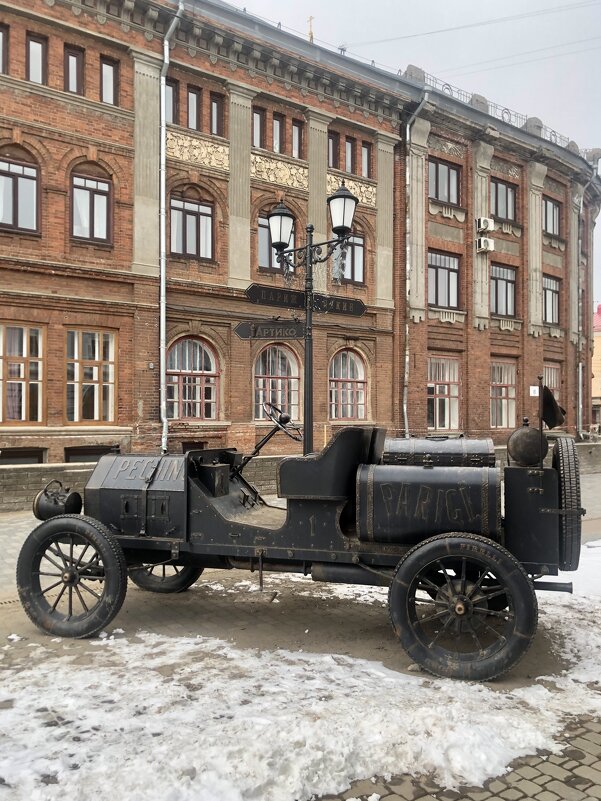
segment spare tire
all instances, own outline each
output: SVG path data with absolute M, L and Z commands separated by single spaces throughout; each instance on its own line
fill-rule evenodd
M 581 546 L 581 518 L 582 514 L 579 463 L 578 456 L 574 441 L 567 437 L 561 437 L 556 440 L 553 448 L 552 467 L 558 471 L 559 487 L 559 505 L 561 513 L 559 517 L 559 569 L 565 571 L 574 571 L 578 569 Z

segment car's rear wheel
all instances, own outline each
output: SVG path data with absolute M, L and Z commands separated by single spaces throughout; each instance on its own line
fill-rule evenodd
M 94 519 L 78 515 L 64 515 L 48 519 L 31 532 L 23 544 L 17 563 L 17 586 L 21 602 L 26 613 L 37 627 L 48 633 L 66 637 L 81 638 L 92 636 L 108 625 L 121 608 L 127 590 L 127 569 L 123 552 L 118 542 L 104 525 Z
M 144 590 L 157 593 L 178 593 L 186 590 L 195 583 L 203 572 L 203 568 L 162 564 L 158 565 L 146 564 L 139 567 L 130 568 L 129 577 L 134 584 Z
M 488 680 L 500 675 L 514 666 L 528 650 L 535 635 L 537 624 L 537 601 L 532 583 L 520 564 L 506 549 L 491 540 L 472 534 L 446 534 L 431 538 L 413 548 L 399 563 L 389 591 L 389 611 L 392 625 L 408 655 L 419 665 L 437 676 L 474 680 Z

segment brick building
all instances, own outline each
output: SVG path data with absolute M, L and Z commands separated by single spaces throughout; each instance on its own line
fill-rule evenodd
M 592 430 L 596 433 L 601 433 L 601 304 L 598 304 L 593 319 L 593 346 L 592 369 L 592 383 L 591 387 L 592 403 L 592 418 L 591 416 Z
M 0 1 L 0 449 L 0 462 L 89 460 L 107 449 L 157 451 L 166 429 L 171 452 L 190 446 L 234 445 L 247 451 L 269 428 L 260 402 L 270 398 L 302 420 L 303 340 L 241 340 L 233 331 L 238 322 L 294 317 L 299 310 L 252 305 L 244 292 L 252 282 L 281 290 L 289 288 L 270 246 L 266 215 L 281 197 L 295 215 L 294 245 L 304 244 L 307 224 L 314 225 L 316 242 L 329 238 L 326 198 L 343 180 L 360 201 L 342 281 L 334 281 L 331 263 L 316 270 L 316 291 L 365 302 L 366 314 L 352 318 L 335 310 L 314 316 L 315 445 L 320 445 L 337 425 L 373 420 L 398 433 L 492 435 L 501 442 L 524 415 L 535 417 L 537 405 L 528 390 L 541 372 L 568 411 L 568 431 L 587 430 L 591 422 L 592 234 L 601 199 L 601 184 L 583 153 L 532 118 L 522 120 L 478 96 L 459 99 L 414 66 L 397 76 L 323 49 L 217 1 L 31 0 L 26 8 Z M 291 441 L 276 437 L 272 448 L 290 450 Z M 160 389 L 164 362 L 165 405 L 161 416 Z M 165 347 L 161 353 L 160 321 L 163 314 Z M 291 286 L 303 289 L 302 269 Z

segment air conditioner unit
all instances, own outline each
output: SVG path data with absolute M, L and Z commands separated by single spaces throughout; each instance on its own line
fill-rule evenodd
M 495 230 L 495 221 L 491 218 L 477 218 L 476 225 L 478 233 L 487 232 L 491 232 Z
M 476 248 L 477 252 L 494 252 L 495 248 L 495 244 L 493 239 L 486 237 L 479 237 L 476 241 Z

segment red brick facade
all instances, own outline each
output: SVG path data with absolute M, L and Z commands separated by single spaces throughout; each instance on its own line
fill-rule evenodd
M 412 193 L 420 176 L 408 173 L 408 161 L 417 144 L 407 140 L 406 123 L 418 106 L 422 90 L 414 83 L 361 66 L 361 75 L 346 73 L 337 58 L 321 63 L 319 48 L 311 46 L 314 62 L 300 57 L 296 40 L 282 33 L 279 51 L 248 30 L 246 17 L 207 4 L 207 18 L 183 16 L 176 34 L 168 73 L 175 99 L 167 155 L 167 220 L 173 198 L 212 210 L 210 256 L 173 254 L 171 224 L 167 228 L 167 348 L 188 337 L 205 343 L 216 363 L 213 405 L 196 404 L 207 419 L 190 416 L 169 423 L 169 450 L 178 451 L 187 443 L 234 446 L 248 451 L 270 426 L 256 418 L 255 365 L 263 349 L 273 343 L 287 349 L 298 371 L 299 413 L 302 419 L 303 341 L 242 340 L 233 332 L 237 322 L 303 313 L 252 305 L 244 295 L 244 282 L 285 287 L 281 270 L 265 270 L 259 259 L 259 221 L 282 197 L 295 216 L 295 246 L 304 245 L 306 225 L 315 223 L 318 236 L 331 236 L 314 218 L 328 161 L 326 129 L 338 139 L 339 161 L 328 168 L 329 189 L 343 179 L 362 190 L 353 232 L 363 240 L 363 281 L 334 283 L 329 264 L 316 267 L 316 290 L 365 302 L 364 316 L 314 315 L 314 441 L 318 448 L 343 420 L 330 419 L 329 370 L 336 353 L 349 349 L 363 365 L 366 391 L 359 415 L 404 434 L 406 418 L 411 433 L 489 435 L 502 442 L 523 416 L 536 417 L 537 403 L 528 390 L 545 366 L 560 369 L 559 399 L 568 411 L 567 431 L 576 433 L 579 400 L 582 431 L 591 423 L 590 393 L 578 394 L 578 363 L 582 364 L 582 387 L 591 386 L 591 303 L 592 229 L 601 194 L 598 179 L 588 185 L 580 214 L 575 197 L 588 167 L 580 155 L 515 129 L 513 134 L 490 118 L 476 122 L 469 106 L 444 115 L 431 99 L 420 114 L 430 125 L 423 171 L 423 261 L 412 266 L 412 283 L 425 291 L 425 312 L 416 313 L 406 292 L 408 251 L 416 253 L 416 218 L 409 219 L 407 182 Z M 36 226 L 20 229 L 14 208 L 0 212 L 0 382 L 0 449 L 13 461 L 85 459 L 91 447 L 156 451 L 161 445 L 158 251 L 150 268 L 139 267 L 145 229 L 154 235 L 159 225 L 158 208 L 148 211 L 144 186 L 158 186 L 158 161 L 140 151 L 144 138 L 142 119 L 159 128 L 158 86 L 164 35 L 177 5 L 86 0 L 81 6 L 32 0 L 27 11 L 0 11 L 8 67 L 0 77 L 3 113 L 0 123 L 0 162 L 7 165 L 3 179 L 17 205 L 22 191 L 9 166 L 36 172 Z M 476 145 L 488 137 L 495 149 L 486 174 L 515 189 L 515 220 L 498 220 L 488 263 L 515 270 L 515 314 L 477 321 L 478 293 L 483 291 L 475 248 Z M 545 164 L 542 196 L 559 204 L 559 233 L 541 238 L 538 272 L 560 282 L 558 322 L 535 321 L 530 220 L 538 218 L 528 165 L 537 160 Z M 250 147 L 250 192 L 241 202 L 247 212 L 245 252 L 250 254 L 247 272 L 231 210 L 238 175 L 230 171 L 240 136 L 238 111 L 232 111 L 236 86 L 250 93 L 248 143 L 253 109 L 262 112 L 263 147 Z M 449 311 L 428 303 L 428 252 L 457 258 L 457 304 Z M 75 180 L 78 175 L 97 204 L 98 181 L 108 186 L 105 236 L 76 235 Z M 491 363 L 516 367 L 509 424 L 494 428 L 491 422 Z M 428 402 L 428 383 L 438 399 L 438 383 L 427 374 L 430 359 L 457 360 L 458 400 Z M 459 201 L 437 203 L 428 184 L 428 157 L 458 171 Z M 65 90 L 65 46 L 84 53 L 81 94 Z M 69 332 L 91 332 L 109 349 L 101 354 L 69 354 Z M 32 82 L 28 34 L 45 41 L 45 83 Z M 102 102 L 103 64 L 114 65 L 116 103 Z M 41 338 L 41 356 L 16 343 L 15 329 Z M 272 453 L 297 448 L 281 436 L 270 445 Z M 274 118 L 281 124 L 281 152 L 273 154 Z M 91 206 L 90 230 L 103 224 L 100 206 Z M 293 124 L 300 133 L 300 153 L 293 154 Z M 141 75 L 141 59 L 152 64 L 150 77 Z M 303 288 L 303 272 L 299 269 L 292 286 Z M 345 162 L 347 140 L 352 148 L 352 165 Z M 198 105 L 191 123 L 189 102 Z M 365 176 L 362 147 L 369 165 Z

